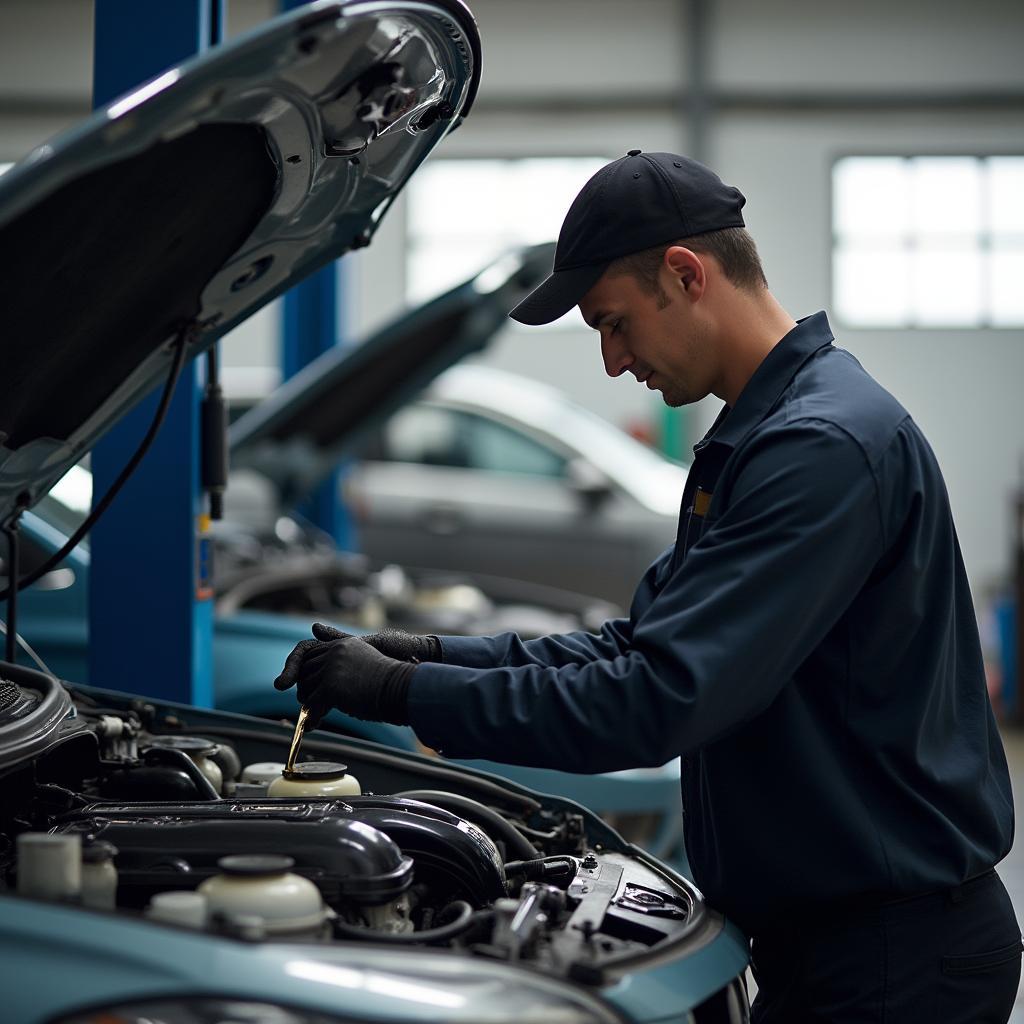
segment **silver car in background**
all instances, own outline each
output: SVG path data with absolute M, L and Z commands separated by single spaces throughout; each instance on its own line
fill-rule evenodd
M 423 396 L 394 413 L 362 443 L 345 485 L 346 497 L 357 521 L 360 547 L 373 561 L 392 561 L 423 568 L 510 577 L 601 597 L 627 609 L 634 589 L 645 569 L 674 540 L 685 470 L 552 387 L 480 364 L 455 365 L 437 378 Z

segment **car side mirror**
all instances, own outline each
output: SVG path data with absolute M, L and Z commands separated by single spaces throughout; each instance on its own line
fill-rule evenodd
M 574 458 L 567 465 L 567 479 L 572 490 L 578 494 L 588 507 L 593 507 L 601 503 L 611 495 L 613 488 L 612 481 L 603 471 L 584 459 L 580 458 Z

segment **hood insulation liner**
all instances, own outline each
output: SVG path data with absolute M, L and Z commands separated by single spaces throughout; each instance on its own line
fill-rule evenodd
M 278 173 L 261 127 L 239 123 L 201 124 L 188 133 L 81 177 L 0 229 L 0 247 L 6 268 L 0 277 L 0 329 L 8 339 L 0 385 L 0 433 L 7 435 L 6 446 L 12 450 L 38 438 L 66 439 L 153 352 L 198 316 L 203 289 L 248 237 L 274 201 Z M 50 383 L 59 367 L 58 378 L 72 383 L 71 389 L 55 394 Z

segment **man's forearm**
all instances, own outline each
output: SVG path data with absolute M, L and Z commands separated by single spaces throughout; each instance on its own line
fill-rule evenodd
M 441 650 L 440 663 L 472 668 L 518 667 L 532 665 L 559 667 L 570 665 L 583 665 L 593 661 L 611 658 L 623 653 L 628 646 L 629 620 L 623 619 L 606 622 L 598 634 L 581 631 L 564 634 L 557 634 L 524 641 L 515 633 L 509 632 L 486 637 L 438 636 Z

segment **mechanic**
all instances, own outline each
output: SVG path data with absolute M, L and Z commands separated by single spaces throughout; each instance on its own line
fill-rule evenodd
M 659 765 L 681 754 L 685 841 L 693 876 L 709 902 L 752 935 L 756 1022 L 845 1021 L 1006 1022 L 1020 976 L 1021 933 L 995 865 L 1011 848 L 1013 813 L 1007 765 L 987 694 L 975 615 L 944 484 L 933 453 L 910 415 L 834 341 L 824 312 L 795 322 L 772 296 L 741 213 L 745 198 L 704 166 L 679 155 L 634 151 L 599 170 L 575 199 L 561 228 L 552 275 L 511 313 L 524 324 L 547 324 L 578 305 L 587 324 L 599 331 L 606 370 L 613 377 L 628 371 L 675 407 L 715 394 L 727 404 L 695 449 L 675 544 L 652 565 L 638 585 L 628 618 L 606 622 L 598 634 L 578 632 L 522 642 L 514 633 L 482 638 L 417 636 L 392 631 L 356 639 L 319 624 L 290 656 L 275 686 L 294 686 L 317 718 L 333 706 L 359 718 L 411 725 L 423 742 L 445 754 L 585 773 Z

